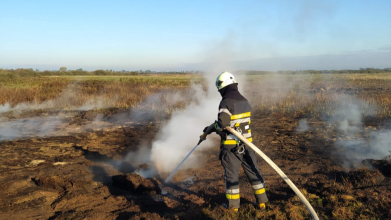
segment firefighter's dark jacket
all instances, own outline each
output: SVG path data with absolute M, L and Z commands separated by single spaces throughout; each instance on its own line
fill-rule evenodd
M 252 142 L 250 126 L 251 121 L 250 120 L 252 108 L 250 104 L 247 99 L 240 94 L 238 90 L 237 84 L 232 84 L 225 87 L 219 91 L 222 97 L 222 99 L 219 106 L 218 121 L 216 121 L 215 126 L 216 132 L 222 137 L 221 142 L 222 146 L 234 146 L 238 143 L 234 138 L 234 136 L 227 131 L 222 129 L 228 126 L 234 128 L 238 131 L 242 133 L 243 136 Z

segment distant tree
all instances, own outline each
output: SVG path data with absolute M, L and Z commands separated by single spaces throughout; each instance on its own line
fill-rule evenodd
M 95 70 L 93 73 L 96 75 L 106 75 L 106 72 L 104 70 L 100 69 L 101 70 Z
M 63 72 L 67 71 L 67 68 L 65 67 L 60 67 L 60 69 L 59 70 Z
M 50 75 L 48 76 L 53 75 L 53 72 L 48 70 L 44 70 L 43 73 L 43 75 Z
M 132 71 L 128 73 L 131 75 L 138 75 L 138 72 L 136 71 Z
M 77 71 L 83 71 L 83 69 L 82 68 L 78 68 L 78 69 L 75 70 Z

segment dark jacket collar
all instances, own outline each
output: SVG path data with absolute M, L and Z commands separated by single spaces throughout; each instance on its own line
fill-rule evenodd
M 217 91 L 221 92 L 220 93 L 223 99 L 230 98 L 230 99 L 241 100 L 246 99 L 239 93 L 237 85 L 237 83 L 233 84 L 231 84 Z

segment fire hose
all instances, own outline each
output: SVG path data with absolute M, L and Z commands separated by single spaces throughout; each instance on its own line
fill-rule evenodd
M 230 127 L 226 127 L 225 129 L 235 136 L 246 145 L 252 149 L 268 163 L 281 177 L 290 187 L 304 204 L 310 213 L 313 219 L 318 220 L 319 220 L 317 214 L 309 202 L 294 184 L 273 161 L 258 148 L 239 133 L 237 131 Z M 168 183 L 179 168 L 187 159 L 192 153 L 206 137 L 208 133 L 208 131 L 207 131 L 200 137 L 200 141 L 198 143 L 174 170 L 170 175 L 170 176 L 163 182 Z
M 293 183 L 283 172 L 273 161 L 258 148 L 244 137 L 231 127 L 224 128 L 233 134 L 238 138 L 245 144 L 252 149 L 268 163 L 281 177 L 290 187 L 304 204 L 310 213 L 312 217 L 312 218 L 317 220 L 319 219 L 315 211 L 311 205 L 308 201 L 295 185 Z

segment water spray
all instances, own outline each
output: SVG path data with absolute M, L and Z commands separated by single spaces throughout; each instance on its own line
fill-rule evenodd
M 171 179 L 180 167 L 189 157 L 200 144 L 202 141 L 206 139 L 206 135 L 204 134 L 203 134 L 200 139 L 196 146 L 194 147 L 182 161 L 173 171 L 165 180 L 164 183 L 167 184 Z M 162 195 L 166 195 L 167 193 L 163 188 L 164 185 L 159 185 L 161 192 Z
M 174 175 L 178 170 L 180 167 L 189 157 L 194 151 L 201 143 L 202 141 L 206 140 L 206 135 L 212 131 L 214 127 L 214 123 L 210 125 L 200 137 L 200 139 L 196 146 L 191 150 L 188 154 L 181 162 L 173 171 L 165 180 L 164 183 L 168 183 Z M 168 193 L 167 192 L 163 190 L 163 185 L 160 186 L 161 191 L 161 195 L 162 193 L 164 195 Z
M 163 182 L 168 183 L 180 167 L 188 158 L 199 145 L 203 140 L 204 139 L 200 139 L 200 141 L 198 143 L 188 154 L 182 161 L 173 171 L 166 179 L 166 180 Z
M 313 219 L 318 220 L 319 220 L 319 218 L 311 205 L 308 201 L 295 185 L 293 183 L 283 172 L 273 161 L 258 148 L 239 133 L 230 127 L 226 127 L 225 129 L 232 133 L 234 135 L 238 138 L 245 144 L 252 149 L 266 161 L 281 177 L 290 187 L 304 204 L 310 213 Z

